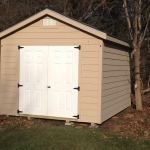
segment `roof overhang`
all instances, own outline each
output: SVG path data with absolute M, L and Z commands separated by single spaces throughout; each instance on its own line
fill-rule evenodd
M 106 40 L 119 44 L 127 47 L 130 47 L 128 43 L 118 39 L 111 36 L 108 36 L 107 34 Z

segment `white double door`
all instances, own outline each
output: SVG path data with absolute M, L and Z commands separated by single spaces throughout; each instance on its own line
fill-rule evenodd
M 20 64 L 19 97 L 19 111 L 22 111 L 22 114 L 27 114 L 38 115 L 49 116 L 60 117 L 71 118 L 78 113 L 78 90 L 74 89 L 74 88 L 78 87 L 78 66 L 79 50 L 73 47 L 76 46 L 21 46 L 24 47 L 20 51 Z

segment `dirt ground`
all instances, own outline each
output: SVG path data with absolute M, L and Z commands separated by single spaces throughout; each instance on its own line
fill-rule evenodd
M 143 101 L 143 111 L 138 111 L 132 107 L 130 107 L 121 112 L 108 120 L 99 126 L 99 128 L 104 129 L 110 130 L 113 134 L 117 134 L 120 138 L 126 137 L 124 138 L 134 137 L 135 141 L 136 140 L 143 138 L 149 140 L 150 140 L 150 95 L 147 95 L 142 97 Z M 43 123 L 48 123 L 56 125 L 64 125 L 64 122 L 62 121 L 56 121 L 52 120 L 40 119 L 27 120 L 27 118 L 21 117 L 14 117 L 0 116 L 0 130 L 5 130 L 5 127 L 8 125 L 12 125 L 28 127 L 29 128 L 33 126 L 36 121 L 40 121 Z M 79 123 L 75 123 L 75 128 L 89 127 L 89 124 Z M 134 98 L 132 98 L 132 99 L 134 103 Z
M 126 109 L 113 117 L 102 124 L 101 127 L 107 128 L 116 133 L 120 132 L 120 135 L 127 138 L 131 136 L 132 136 L 136 139 L 145 138 L 150 140 L 150 95 L 143 95 L 142 98 L 143 107 L 143 111 L 138 111 L 134 108 L 132 106 Z M 135 103 L 135 100 L 133 96 L 132 99 L 133 103 Z

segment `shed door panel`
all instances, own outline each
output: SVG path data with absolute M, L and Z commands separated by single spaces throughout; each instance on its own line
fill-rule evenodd
M 77 106 L 78 108 L 78 91 L 72 88 L 78 87 L 78 60 L 79 50 L 74 48 L 74 46 L 50 46 L 49 49 L 49 56 L 48 61 L 49 59 L 48 74 L 48 84 L 51 88 L 48 91 L 48 105 L 49 103 L 48 110 L 48 115 L 51 116 L 61 117 L 74 118 L 71 116 L 77 115 L 78 111 Z
M 24 112 L 23 113 L 23 114 L 42 115 L 47 115 L 47 67 L 48 47 L 46 46 L 24 46 L 24 48 L 22 49 L 20 49 L 20 80 L 19 84 L 22 85 L 24 85 L 19 88 L 19 110 Z

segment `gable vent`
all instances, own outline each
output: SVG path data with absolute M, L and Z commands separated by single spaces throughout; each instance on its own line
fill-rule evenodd
M 43 21 L 43 26 L 55 26 L 56 24 L 56 20 L 55 20 L 51 18 L 44 18 Z

